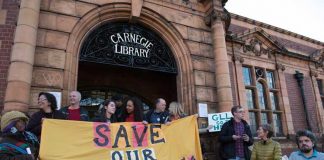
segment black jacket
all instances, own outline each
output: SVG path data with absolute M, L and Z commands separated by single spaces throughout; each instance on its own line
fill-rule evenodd
M 236 158 L 235 149 L 235 142 L 232 136 L 235 135 L 234 126 L 234 120 L 232 117 L 231 120 L 230 120 L 223 125 L 219 136 L 219 140 L 221 144 L 220 150 L 220 154 L 221 158 L 226 159 Z M 244 147 L 244 155 L 246 160 L 250 160 L 251 155 L 251 151 L 247 147 L 253 145 L 253 139 L 251 131 L 249 126 L 246 121 L 242 120 L 242 121 L 244 125 L 244 133 L 248 135 L 249 137 L 249 141 L 247 142 L 244 141 L 243 143 Z
M 26 128 L 26 130 L 31 132 L 37 136 L 38 137 L 40 137 L 41 133 L 42 124 L 42 120 L 43 118 L 58 119 L 65 119 L 65 118 L 62 112 L 57 110 L 56 110 L 51 113 L 45 113 L 45 112 L 41 110 L 33 114 L 30 119 Z
M 105 114 L 105 111 L 101 113 L 92 119 L 92 122 L 107 122 L 109 121 L 110 123 L 114 123 L 118 122 L 116 117 L 114 113 L 109 120 L 108 118 L 107 118 Z
M 89 121 L 88 111 L 84 108 L 82 107 L 80 107 L 80 115 L 81 121 Z M 68 120 L 69 116 L 69 115 L 68 107 L 70 106 L 67 106 L 60 109 L 60 110 L 63 114 L 65 118 L 64 119 Z
M 169 122 L 171 121 L 169 116 L 170 116 L 169 112 L 167 111 L 166 111 L 159 113 L 160 123 L 161 124 L 166 124 L 164 123 Z M 153 109 L 149 110 L 144 116 L 144 121 L 147 121 L 148 123 L 152 123 L 151 121 L 151 117 L 155 110 Z

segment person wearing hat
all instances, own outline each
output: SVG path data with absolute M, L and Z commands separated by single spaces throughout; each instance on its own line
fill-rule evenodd
M 26 131 L 25 132 L 26 125 L 29 119 L 28 118 L 24 113 L 17 111 L 9 111 L 11 112 L 6 112 L 1 118 L 1 130 L 2 134 L 0 138 L 0 159 L 3 160 L 35 160 L 37 156 L 38 152 L 39 143 L 36 136 L 30 132 Z

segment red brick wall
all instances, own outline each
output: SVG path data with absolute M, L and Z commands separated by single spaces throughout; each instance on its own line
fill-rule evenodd
M 297 130 L 307 128 L 306 120 L 304 112 L 302 98 L 301 93 L 299 89 L 298 84 L 295 78 L 294 79 L 294 74 L 285 74 L 286 80 L 287 89 L 288 93 L 289 101 L 290 104 L 292 117 L 294 129 Z
M 309 119 L 311 123 L 310 124 L 311 127 L 313 132 L 318 133 L 319 133 L 319 124 L 317 120 L 317 115 L 315 98 L 314 91 L 312 84 L 312 81 L 310 77 L 305 77 L 304 80 L 304 88 L 305 92 L 306 104 L 308 112 Z
M 0 111 L 2 111 L 4 102 L 4 97 L 6 88 L 7 80 L 7 76 L 10 59 L 11 48 L 13 43 L 14 33 L 16 26 L 17 18 L 19 10 L 19 0 L 0 0 L 0 6 L 1 10 L 6 10 L 7 12 L 6 13 L 5 22 L 4 24 L 0 24 L 0 40 L 1 44 L 0 49 Z
M 289 99 L 290 104 L 291 108 L 293 122 L 295 130 L 295 131 L 303 129 L 307 129 L 307 126 L 306 117 L 303 105 L 301 93 L 296 79 L 295 79 L 293 74 L 286 74 L 286 80 Z M 319 133 L 319 127 L 317 119 L 316 105 L 314 91 L 312 84 L 311 78 L 309 77 L 305 77 L 303 81 L 305 97 L 306 101 L 306 106 L 310 123 L 311 128 L 313 132 L 318 133 Z

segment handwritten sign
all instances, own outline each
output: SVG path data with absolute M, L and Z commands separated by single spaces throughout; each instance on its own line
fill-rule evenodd
M 215 132 L 220 131 L 223 124 L 231 119 L 231 117 L 232 117 L 234 116 L 230 113 L 232 112 L 220 112 L 222 113 L 218 113 L 208 114 L 208 121 L 209 125 L 213 125 L 213 127 L 208 131 L 211 132 Z
M 45 119 L 42 126 L 42 131 L 40 151 L 40 159 L 45 160 L 202 160 L 202 157 L 198 132 L 197 121 L 197 117 L 193 116 L 190 116 L 174 121 L 169 125 L 151 124 L 145 125 L 140 122 L 111 123 L 91 122 L 73 121 L 50 119 Z

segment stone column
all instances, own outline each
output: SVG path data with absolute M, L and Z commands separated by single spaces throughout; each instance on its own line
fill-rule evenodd
M 40 4 L 41 0 L 21 0 L 21 2 L 19 14 L 16 31 L 15 30 L 14 44 L 12 50 L 10 63 L 8 75 L 8 82 L 5 95 L 4 106 L 4 111 L 17 110 L 27 112 L 29 104 L 32 75 L 37 34 L 38 23 L 40 8 Z
M 211 26 L 212 32 L 212 37 L 213 51 L 215 63 L 216 90 L 217 96 L 218 108 L 218 112 L 230 111 L 231 108 L 233 104 L 232 90 L 230 78 L 229 63 L 226 47 L 226 43 L 225 36 L 226 36 L 224 27 L 224 23 L 222 19 L 223 15 L 222 11 L 217 11 L 215 10 L 212 16 L 212 22 Z

